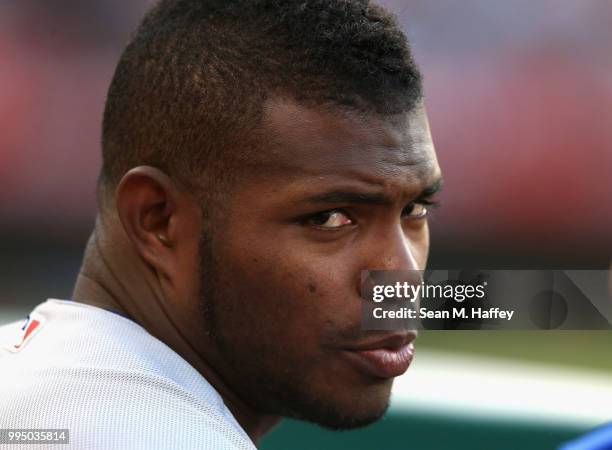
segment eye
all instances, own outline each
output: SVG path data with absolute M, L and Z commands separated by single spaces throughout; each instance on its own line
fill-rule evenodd
M 427 214 L 427 205 L 424 203 L 411 202 L 403 209 L 402 213 L 402 217 L 416 219 L 425 217 Z
M 324 229 L 329 229 L 331 230 L 354 224 L 353 220 L 343 211 L 338 209 L 334 209 L 317 213 L 308 217 L 305 222 L 309 225 Z

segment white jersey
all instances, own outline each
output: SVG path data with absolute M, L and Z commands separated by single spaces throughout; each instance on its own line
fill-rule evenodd
M 71 301 L 51 299 L 35 308 L 26 321 L 0 327 L 0 429 L 69 429 L 69 445 L 60 448 L 91 449 L 210 449 L 220 450 L 255 449 L 253 443 L 224 404 L 219 394 L 197 371 L 176 353 L 133 321 L 107 310 Z

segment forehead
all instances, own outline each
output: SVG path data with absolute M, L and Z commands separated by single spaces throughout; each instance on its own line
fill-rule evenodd
M 264 144 L 264 150 L 255 164 L 259 170 L 280 175 L 300 174 L 309 175 L 346 175 L 359 172 L 367 178 L 379 178 L 381 182 L 393 175 L 401 175 L 422 179 L 432 179 L 440 175 L 424 106 L 420 105 L 412 112 L 388 116 L 329 108 L 306 106 L 287 99 L 276 99 L 266 102 L 262 127 Z
M 441 177 L 424 107 L 420 105 L 413 112 L 387 116 L 315 106 L 306 106 L 287 99 L 272 99 L 265 105 L 261 131 L 261 151 L 246 163 L 249 167 L 243 173 L 242 181 L 247 181 L 250 189 L 265 188 L 276 192 L 280 185 L 287 194 L 326 188 L 343 184 L 350 188 L 365 184 L 372 185 L 391 196 L 410 196 Z

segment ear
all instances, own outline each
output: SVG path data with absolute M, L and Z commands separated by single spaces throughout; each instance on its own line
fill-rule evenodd
M 190 197 L 177 189 L 171 179 L 159 169 L 149 166 L 139 166 L 132 169 L 123 176 L 116 190 L 116 206 L 119 218 L 128 237 L 143 260 L 156 271 L 159 277 L 171 282 L 175 279 L 175 273 L 179 264 L 179 244 L 185 244 L 185 230 L 194 230 L 193 206 Z

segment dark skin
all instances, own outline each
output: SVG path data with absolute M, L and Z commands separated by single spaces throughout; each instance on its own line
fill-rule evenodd
M 393 378 L 376 378 L 359 370 L 346 355 L 347 351 L 389 336 L 390 332 L 361 332 L 360 327 L 360 272 L 369 269 L 424 269 L 430 243 L 425 206 L 420 205 L 432 196 L 441 177 L 423 106 L 410 113 L 382 117 L 300 105 L 290 100 L 277 98 L 267 102 L 262 126 L 271 143 L 243 172 L 227 197 L 221 214 L 212 214 L 213 239 L 203 246 L 202 204 L 190 193 L 179 190 L 168 176 L 154 167 L 141 166 L 128 171 L 115 192 L 115 209 L 103 213 L 89 242 L 73 296 L 75 300 L 125 313 L 184 358 L 213 385 L 255 444 L 283 415 L 301 418 L 335 428 L 357 427 L 378 419 L 387 408 Z M 408 343 L 415 337 L 415 333 L 393 333 Z

